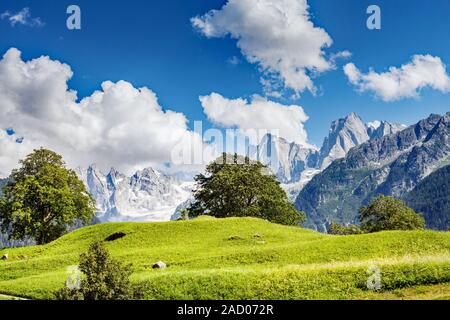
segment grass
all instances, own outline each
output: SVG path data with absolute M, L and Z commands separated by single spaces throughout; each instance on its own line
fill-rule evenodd
M 0 301 L 10 301 L 21 300 L 25 300 L 19 297 L 17 297 L 6 295 L 4 295 L 0 294 Z
M 446 283 L 444 284 L 424 286 L 417 286 L 413 287 L 394 290 L 385 292 L 377 293 L 370 292 L 365 295 L 364 299 L 391 300 L 450 300 L 450 283 Z
M 36 299 L 51 299 L 53 291 L 62 287 L 68 275 L 68 267 L 76 265 L 80 254 L 85 251 L 91 242 L 105 239 L 115 233 L 122 232 L 127 236 L 105 244 L 115 258 L 133 264 L 134 272 L 132 280 L 144 284 L 146 299 L 391 299 L 396 297 L 396 293 L 411 297 L 419 290 L 431 290 L 429 296 L 422 294 L 425 298 L 445 298 L 449 296 L 450 268 L 450 233 L 428 231 L 392 232 L 350 236 L 330 236 L 299 228 L 276 225 L 265 221 L 251 218 L 216 219 L 208 217 L 202 217 L 191 221 L 152 223 L 114 223 L 91 226 L 73 232 L 47 245 L 41 246 L 0 250 L 0 256 L 9 253 L 8 261 L 0 261 L 0 293 Z M 380 268 L 382 288 L 381 292 L 373 292 L 367 289 L 368 269 L 371 265 Z M 168 268 L 164 270 L 152 270 L 151 265 L 160 260 L 167 263 Z M 432 291 L 437 285 L 442 291 Z

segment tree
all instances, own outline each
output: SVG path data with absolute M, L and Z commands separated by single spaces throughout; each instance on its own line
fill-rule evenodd
M 412 209 L 406 206 L 404 202 L 395 198 L 382 195 L 373 200 L 368 206 L 363 207 L 359 210 L 359 214 L 361 223 L 361 227 L 363 231 L 371 233 L 386 230 L 408 230 L 425 229 L 425 222 L 423 217 Z
M 65 233 L 70 226 L 80 222 L 84 224 L 89 223 L 94 216 L 95 210 L 95 202 L 86 190 L 83 182 L 79 180 L 75 172 L 66 168 L 61 156 L 52 151 L 41 148 L 28 155 L 25 159 L 20 161 L 21 167 L 12 171 L 9 181 L 3 189 L 3 194 L 0 200 L 0 223 L 3 232 L 8 233 L 10 239 L 20 239 L 33 238 L 39 244 L 44 244 L 53 241 Z
M 329 228 L 329 234 L 334 235 L 349 235 L 362 234 L 363 232 L 359 227 L 354 225 L 346 226 L 336 223 L 332 222 Z
M 286 194 L 275 177 L 270 170 L 259 162 L 251 161 L 247 158 L 243 158 L 235 155 L 231 161 L 225 153 L 221 158 L 207 166 L 206 175 L 200 174 L 195 178 L 198 188 L 194 191 L 195 200 L 188 210 L 193 217 L 208 214 L 219 218 L 252 216 L 268 220 L 272 222 L 287 225 L 298 225 L 305 220 L 305 213 L 297 211 L 289 201 Z
M 141 298 L 142 294 L 140 288 L 132 285 L 129 279 L 132 273 L 131 265 L 125 265 L 118 261 L 111 258 L 109 253 L 101 242 L 97 242 L 90 245 L 87 253 L 83 253 L 80 257 L 79 271 L 84 274 L 84 278 L 82 279 L 78 288 L 70 288 L 66 286 L 62 289 L 55 292 L 56 299 L 61 300 L 128 300 Z

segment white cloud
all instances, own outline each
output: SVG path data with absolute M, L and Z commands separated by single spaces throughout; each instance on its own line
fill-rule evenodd
M 228 35 L 237 40 L 237 45 L 250 63 L 258 64 L 265 75 L 265 79 L 261 82 L 266 85 L 266 91 L 270 93 L 279 89 L 280 85 L 293 90 L 296 95 L 306 90 L 315 93 L 316 89 L 313 83 L 313 79 L 317 74 L 333 69 L 333 61 L 329 61 L 325 56 L 324 49 L 331 46 L 332 40 L 324 29 L 314 26 L 310 19 L 308 11 L 309 7 L 306 0 L 230 0 L 219 10 L 212 10 L 202 16 L 198 16 L 191 19 L 193 26 L 207 37 L 224 37 Z M 276 80 L 280 83 L 274 83 L 274 76 Z
M 7 19 L 13 27 L 19 24 L 20 25 L 28 26 L 33 27 L 41 27 L 45 25 L 45 23 L 39 17 L 35 17 L 35 18 L 31 16 L 30 9 L 27 7 L 23 8 L 23 9 L 16 13 L 12 13 L 8 11 L 6 11 L 0 15 L 0 19 Z
M 377 96 L 385 101 L 396 101 L 405 98 L 416 98 L 420 96 L 421 89 L 430 88 L 445 93 L 450 92 L 450 79 L 446 71 L 446 66 L 439 57 L 435 57 L 430 55 L 414 55 L 410 63 L 402 65 L 400 68 L 394 67 L 390 67 L 388 72 L 380 73 L 370 70 L 367 74 L 363 74 L 352 62 L 344 66 L 344 72 L 351 84 L 355 85 L 358 91 L 362 92 L 367 91 L 373 92 Z
M 343 68 L 345 74 L 350 82 L 351 83 L 355 85 L 357 85 L 359 81 L 360 81 L 362 77 L 361 73 L 356 66 L 352 63 L 347 63 Z
M 303 145 L 308 145 L 307 140 L 307 133 L 304 127 L 304 123 L 309 119 L 301 106 L 295 105 L 284 105 L 271 101 L 259 96 L 253 96 L 252 102 L 245 99 L 228 99 L 217 93 L 212 93 L 209 95 L 200 97 L 204 112 L 210 120 L 216 124 L 225 128 L 238 128 L 244 131 L 249 129 L 273 131 L 274 130 L 278 131 L 280 136 L 292 142 L 293 141 Z
M 200 135 L 189 130 L 186 117 L 181 113 L 165 110 L 159 105 L 156 94 L 148 88 L 134 88 L 130 83 L 123 81 L 115 83 L 107 81 L 102 84 L 102 89 L 83 99 L 78 104 L 76 92 L 69 90 L 67 82 L 72 76 L 72 69 L 67 65 L 44 56 L 27 62 L 22 60 L 20 51 L 12 47 L 4 56 L 0 63 L 0 172 L 6 174 L 17 165 L 17 161 L 35 148 L 42 146 L 60 152 L 71 167 L 84 166 L 94 163 L 104 169 L 114 166 L 121 170 L 128 172 L 147 166 L 159 167 L 163 164 L 172 160 L 172 152 L 175 147 L 192 143 L 202 146 L 202 139 Z M 5 134 L 6 128 L 13 128 L 16 133 L 12 135 Z M 23 143 L 16 143 L 17 137 L 24 137 Z M 187 169 L 175 166 L 172 170 Z
M 3 12 L 0 16 L 0 20 L 1 18 L 2 20 L 11 16 L 11 13 L 8 11 Z
M 240 64 L 241 62 L 239 58 L 235 56 L 231 56 L 233 57 L 230 57 L 227 61 L 229 64 L 235 66 Z
M 330 60 L 333 64 L 333 65 L 335 64 L 337 60 L 342 59 L 347 59 L 351 58 L 352 54 L 350 51 L 346 50 L 344 51 L 338 52 L 330 55 Z

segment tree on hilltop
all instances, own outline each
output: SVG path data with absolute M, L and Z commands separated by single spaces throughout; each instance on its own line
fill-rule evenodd
M 195 178 L 198 188 L 194 191 L 195 201 L 188 210 L 192 217 L 208 214 L 218 218 L 235 217 L 255 217 L 265 219 L 272 222 L 287 225 L 298 225 L 305 220 L 305 214 L 296 210 L 294 205 L 290 203 L 285 192 L 280 186 L 280 184 L 268 168 L 259 162 L 235 155 L 231 159 L 229 155 L 224 154 L 222 157 L 208 165 L 206 169 L 206 174 L 200 174 Z

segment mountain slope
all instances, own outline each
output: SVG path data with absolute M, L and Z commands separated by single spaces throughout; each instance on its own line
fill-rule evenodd
M 113 257 L 125 263 L 132 263 L 134 272 L 132 280 L 143 284 L 146 299 L 332 299 L 351 299 L 364 298 L 367 294 L 368 268 L 376 264 L 383 272 L 382 284 L 384 293 L 407 286 L 445 283 L 450 281 L 450 233 L 426 231 L 402 232 L 389 232 L 343 237 L 326 235 L 295 227 L 287 227 L 252 218 L 217 219 L 204 217 L 189 221 L 154 223 L 110 223 L 92 226 L 78 230 L 44 246 L 15 249 L 0 250 L 0 256 L 9 253 L 9 259 L 0 263 L 0 293 L 39 299 L 53 297 L 51 292 L 62 287 L 69 275 L 67 271 L 69 266 L 76 265 L 80 254 L 94 241 L 102 241 L 114 233 L 123 232 L 125 237 L 105 244 Z M 151 264 L 160 260 L 167 263 L 168 268 L 164 270 L 152 270 Z
M 306 212 L 308 219 L 307 225 L 321 231 L 326 231 L 329 224 L 334 221 L 342 223 L 357 223 L 357 211 L 361 206 L 366 204 L 377 195 L 382 194 L 401 198 L 410 191 L 423 179 L 446 162 L 450 155 L 450 112 L 443 116 L 434 115 L 400 132 L 372 140 L 352 149 L 344 159 L 337 160 L 320 174 L 315 176 L 300 193 L 296 201 L 297 208 Z
M 427 223 L 427 228 L 447 231 L 450 227 L 450 165 L 448 165 L 434 172 L 423 180 L 410 192 L 405 196 L 405 200 L 409 206 L 413 208 L 414 210 L 423 214 Z

